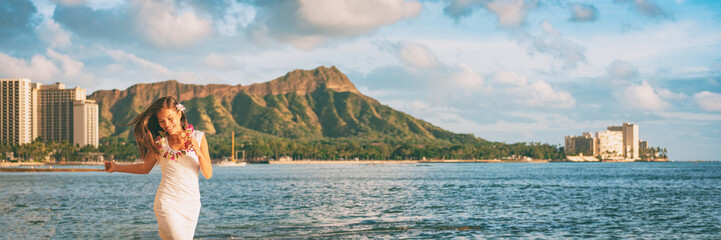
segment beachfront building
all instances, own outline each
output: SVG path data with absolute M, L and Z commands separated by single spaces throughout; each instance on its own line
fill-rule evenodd
M 647 150 L 648 148 L 648 142 L 646 141 L 640 140 L 639 143 L 639 151 Z
M 98 106 L 94 100 L 77 100 L 73 102 L 73 119 L 74 117 L 73 126 L 73 143 L 82 146 L 88 145 L 99 146 L 99 121 L 98 112 L 99 114 Z
M 28 143 L 32 141 L 36 135 L 33 131 L 33 93 L 30 80 L 25 78 L 17 79 L 0 79 L 0 144 L 5 145 L 12 145 Z
M 78 87 L 66 89 L 64 84 L 60 83 L 45 85 L 38 83 L 33 83 L 28 79 L 1 79 L 0 84 L 0 96 L 2 100 L 0 106 L 0 128 L 5 129 L 0 132 L 0 144 L 19 144 L 28 143 L 39 137 L 44 140 L 57 142 L 64 141 L 82 146 L 89 145 L 98 146 L 98 106 L 94 101 L 86 99 L 86 91 Z
M 593 156 L 605 161 L 632 161 L 640 159 L 638 150 L 647 148 L 648 144 L 644 141 L 639 141 L 639 129 L 637 124 L 624 123 L 620 126 L 608 126 L 607 130 L 596 132 L 593 138 L 590 132 L 584 132 L 582 136 L 565 136 L 565 152 L 569 161 L 590 161 L 594 159 L 587 156 Z
M 621 132 L 622 136 L 622 142 L 623 158 L 632 160 L 639 159 L 639 133 L 638 125 L 634 124 L 626 123 L 621 126 L 610 126 L 606 129 L 613 131 Z
M 44 85 L 40 83 L 35 83 L 34 86 L 37 90 L 38 110 L 38 117 L 39 135 L 43 140 L 60 142 L 63 141 L 74 143 L 74 112 L 73 102 L 77 100 L 85 100 L 85 90 L 78 87 L 71 89 L 66 89 L 64 84 L 58 83 L 48 85 Z
M 603 131 L 596 132 L 596 144 L 597 148 L 596 150 L 597 154 L 601 159 L 608 160 L 623 160 L 623 134 L 619 131 L 607 130 Z
M 595 156 L 596 154 L 595 142 L 594 138 L 590 132 L 585 132 L 580 136 L 565 136 L 565 151 L 566 155 Z

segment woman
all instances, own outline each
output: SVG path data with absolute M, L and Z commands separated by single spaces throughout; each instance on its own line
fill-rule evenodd
M 183 106 L 174 97 L 162 97 L 153 102 L 147 109 L 129 123 L 134 126 L 134 134 L 141 154 L 144 158 L 144 163 L 129 165 L 117 165 L 113 162 L 105 162 L 106 172 L 124 172 L 138 174 L 148 174 L 157 162 L 160 161 L 162 177 L 155 197 L 154 210 L 158 222 L 159 234 L 162 239 L 193 239 L 201 205 L 198 180 L 199 170 L 207 180 L 212 177 L 212 167 L 209 155 L 207 142 L 203 132 L 193 129 L 192 125 L 187 124 Z

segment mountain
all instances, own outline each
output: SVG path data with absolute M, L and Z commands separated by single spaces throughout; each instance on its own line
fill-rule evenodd
M 360 93 L 346 75 L 334 67 L 328 68 L 322 66 L 312 70 L 295 70 L 269 82 L 253 84 L 248 86 L 215 84 L 204 85 L 184 84 L 171 80 L 162 82 L 139 84 L 134 85 L 125 90 L 100 90 L 93 93 L 87 98 L 98 101 L 100 112 L 100 138 L 132 138 L 130 126 L 125 125 L 134 117 L 144 110 L 153 100 L 163 96 L 174 96 L 187 107 L 186 113 L 189 121 L 198 129 L 217 136 L 229 136 L 232 130 L 238 135 L 249 137 L 279 137 L 297 139 L 343 138 L 355 138 L 371 140 L 389 139 L 431 139 L 458 142 L 480 140 L 469 134 L 457 134 L 443 129 L 382 104 L 376 100 Z

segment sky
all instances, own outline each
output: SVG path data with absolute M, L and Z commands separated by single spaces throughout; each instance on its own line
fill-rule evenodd
M 103 89 L 125 89 L 132 85 L 173 79 L 190 84 L 247 84 L 267 82 L 295 69 L 311 69 L 321 66 L 335 66 L 345 73 L 362 93 L 396 109 L 454 132 L 471 133 L 486 140 L 505 142 L 538 142 L 562 145 L 565 136 L 605 130 L 607 126 L 620 125 L 624 122 L 638 124 L 640 139 L 648 141 L 650 146 L 666 148 L 672 161 L 721 160 L 721 1 L 665 0 L 434 0 L 289 0 L 285 1 L 183 0 L 0 0 L 0 78 L 29 78 L 35 82 L 46 83 L 63 82 L 69 87 L 79 86 L 91 92 Z

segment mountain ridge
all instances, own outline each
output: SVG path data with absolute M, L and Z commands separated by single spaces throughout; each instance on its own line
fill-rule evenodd
M 99 90 L 92 93 L 88 98 L 98 101 L 100 112 L 100 138 L 123 138 L 130 139 L 132 132 L 126 124 L 148 106 L 153 100 L 163 96 L 174 96 L 188 108 L 187 112 L 188 120 L 198 128 L 211 134 L 229 136 L 231 131 L 241 134 L 258 137 L 277 137 L 307 139 L 349 137 L 367 139 L 395 138 L 400 139 L 438 139 L 448 141 L 461 141 L 478 140 L 473 135 L 453 133 L 382 104 L 378 101 L 359 92 L 349 78 L 334 66 L 329 67 L 321 66 L 311 70 L 303 70 L 297 69 L 268 82 L 243 85 L 210 84 L 206 85 L 184 84 L 174 80 L 151 83 L 144 83 L 132 85 L 125 90 Z

